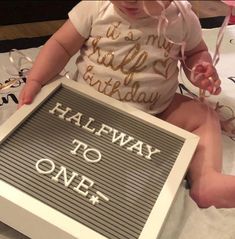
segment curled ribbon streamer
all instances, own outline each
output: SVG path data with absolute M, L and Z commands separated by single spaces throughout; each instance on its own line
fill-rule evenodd
M 33 61 L 30 57 L 29 57 L 25 55 L 25 54 L 20 51 L 16 49 L 12 49 L 11 51 L 10 49 L 9 55 L 9 59 L 11 63 L 12 63 L 14 67 L 17 71 L 18 73 L 22 67 L 23 63 L 21 62 L 24 60 L 27 62 L 31 63 L 32 65 Z M 18 62 L 14 59 L 13 53 L 15 53 L 20 56 Z
M 24 64 L 23 60 L 24 61 L 33 65 L 34 61 L 31 58 L 20 51 L 16 49 L 11 49 L 8 54 L 9 56 L 9 60 L 16 71 L 17 72 L 12 72 L 9 67 L 2 66 L 3 70 L 8 74 L 15 77 L 5 83 L 0 84 L 0 91 L 3 91 L 9 88 L 21 79 L 21 78 L 26 77 L 29 70 L 28 68 L 27 71 L 27 72 L 20 75 L 20 73 Z M 69 75 L 69 71 L 66 71 L 64 68 L 61 73 L 59 75 L 66 77 L 67 79 L 71 79 L 71 77 Z M 16 61 L 15 57 L 17 56 L 19 57 Z
M 9 67 L 2 66 L 2 68 L 10 75 L 15 77 L 5 83 L 1 84 L 0 89 L 2 91 L 3 91 L 9 88 L 21 79 L 21 78 L 26 77 L 28 70 L 26 72 L 22 72 L 23 62 L 24 59 L 28 64 L 28 62 L 32 64 L 33 63 L 32 59 L 16 49 L 11 49 L 8 54 L 9 56 L 9 60 L 16 71 L 17 72 L 12 72 Z M 19 59 L 17 60 L 15 59 L 15 55 L 19 56 Z
M 223 23 L 221 27 L 220 28 L 217 38 L 216 43 L 216 47 L 215 52 L 213 58 L 213 64 L 215 67 L 218 62 L 220 58 L 220 49 L 221 45 L 224 35 L 226 28 L 227 24 L 228 25 L 230 17 L 231 16 L 233 7 L 229 7 L 229 12 L 225 18 Z
M 169 24 L 169 21 L 166 15 L 166 11 L 165 6 L 162 2 L 163 1 L 156 0 L 156 1 L 162 8 L 162 10 L 159 17 L 150 13 L 144 1 L 142 1 L 144 11 L 151 17 L 157 20 L 158 20 L 157 30 L 157 34 L 160 36 L 161 35 L 170 43 L 175 45 L 179 45 L 181 48 L 181 57 L 172 55 L 169 52 L 169 56 L 174 59 L 179 60 L 183 60 L 184 62 L 184 55 L 186 42 L 184 40 L 181 42 L 176 42 L 171 40 L 167 35 L 166 31 Z M 181 14 L 181 12 L 180 12 L 178 16 L 170 22 L 172 23 L 176 22 Z M 182 11 L 181 5 L 176 1 L 174 1 L 174 2 L 180 10 L 181 11 Z
M 166 16 L 166 12 L 165 5 L 161 2 L 163 1 L 155 0 L 162 8 L 162 10 L 160 16 L 156 16 L 152 15 L 146 6 L 144 1 L 142 1 L 144 11 L 150 16 L 158 20 L 158 24 L 157 29 L 158 35 L 163 35 L 166 40 L 170 43 L 177 45 L 181 47 L 181 59 L 179 56 L 177 59 L 182 61 L 183 62 L 186 69 L 191 72 L 191 79 L 193 83 L 195 76 L 195 68 L 189 68 L 185 63 L 185 57 L 184 55 L 186 46 L 186 42 L 184 39 L 180 42 L 176 42 L 168 38 L 166 33 L 168 25 L 169 25 L 169 21 Z M 232 13 L 233 7 L 235 7 L 235 1 L 222 1 L 224 2 L 229 6 L 229 10 L 227 16 L 226 16 L 222 25 L 218 33 L 216 43 L 215 50 L 214 54 L 212 58 L 212 65 L 215 67 L 219 61 L 220 57 L 220 50 L 222 41 L 225 33 L 226 27 L 228 25 L 230 17 Z M 199 99 L 200 101 L 204 101 L 206 97 L 210 97 L 210 93 L 207 94 L 206 90 L 200 89 L 199 90 Z M 181 14 L 184 18 L 184 13 L 187 14 L 181 4 L 177 1 L 173 1 L 175 5 L 176 5 L 180 12 L 178 16 L 178 18 Z M 180 67 L 180 73 L 182 77 L 182 63 Z M 212 84 L 213 84 L 213 81 L 212 77 L 208 78 Z M 213 91 L 214 93 L 216 91 L 216 87 L 213 85 Z M 193 98 L 195 98 L 196 97 L 192 94 Z M 187 21 L 187 18 L 183 20 Z M 172 56 L 170 57 L 174 58 L 176 57 Z M 178 20 L 176 18 L 174 21 Z
M 229 6 L 234 7 L 235 7 L 235 1 L 233 0 L 222 0 L 222 2 L 223 2 Z
M 212 63 L 214 67 L 216 66 L 219 61 L 220 57 L 220 50 L 222 42 L 225 32 L 226 28 L 229 23 L 230 17 L 232 15 L 233 7 L 235 6 L 235 2 L 233 1 L 221 1 L 225 3 L 229 6 L 229 10 L 228 13 L 225 18 L 223 23 L 219 30 L 217 37 L 216 43 L 215 50 L 212 60 Z M 210 93 L 207 97 L 206 95 L 206 91 L 207 90 L 199 89 L 199 97 L 203 102 L 205 99 L 205 98 L 210 96 Z M 213 92 L 217 91 L 216 90 L 215 86 L 213 84 Z M 213 83 L 213 80 L 210 76 L 210 82 Z
M 21 70 L 22 66 L 22 60 L 25 60 L 30 63 L 32 64 L 35 62 L 32 59 L 20 51 L 16 49 L 12 49 L 9 53 L 9 59 L 12 63 L 13 65 L 17 70 L 18 73 Z M 70 77 L 68 73 L 70 72 L 68 70 L 67 72 L 64 68 L 60 74 L 61 76 L 65 76 L 66 78 L 70 79 Z M 16 53 L 21 56 L 18 61 L 16 65 L 16 62 L 13 57 L 13 53 Z
M 14 72 L 11 71 L 10 67 L 1 66 L 6 73 L 10 75 L 18 77 L 19 76 L 19 72 L 22 68 L 23 64 L 22 65 L 22 60 L 26 60 L 26 62 L 34 63 L 33 62 L 30 57 L 28 57 L 21 52 L 15 49 L 13 49 L 7 54 L 9 55 L 9 59 L 12 64 L 12 65 L 16 71 Z M 17 61 L 14 59 L 13 54 L 13 53 L 16 53 L 21 56 L 18 61 L 18 64 Z
M 169 21 L 166 15 L 166 11 L 165 6 L 161 1 L 156 0 L 156 1 L 162 8 L 162 10 L 160 16 L 156 16 L 151 14 L 146 6 L 144 1 L 142 1 L 143 5 L 143 8 L 146 13 L 147 14 L 151 17 L 158 20 L 157 32 L 159 36 L 162 35 L 169 43 L 180 46 L 180 50 L 181 56 L 173 56 L 170 52 L 169 55 L 172 59 L 178 60 L 181 60 L 184 64 L 186 69 L 192 72 L 192 69 L 187 66 L 185 62 L 185 53 L 186 43 L 185 38 L 186 40 L 187 36 L 180 42 L 176 42 L 170 39 L 169 38 L 167 35 L 167 28 L 169 25 Z M 182 13 L 184 10 L 181 5 L 181 4 L 176 1 L 173 1 L 176 6 L 179 9 L 179 13 L 175 19 L 171 20 L 171 24 L 173 24 L 177 21 L 180 16 L 184 17 L 184 15 Z M 180 73 L 182 79 L 182 63 L 180 66 Z M 192 93 L 190 95 L 194 98 L 199 99 L 191 92 Z

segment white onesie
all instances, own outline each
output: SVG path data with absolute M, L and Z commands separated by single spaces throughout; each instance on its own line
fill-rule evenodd
M 157 31 L 157 20 L 150 17 L 135 20 L 129 19 L 112 4 L 108 1 L 82 1 L 73 8 L 69 13 L 69 18 L 79 33 L 87 39 L 81 51 L 77 60 L 78 77 L 76 80 L 89 85 L 98 91 L 121 101 L 132 105 L 148 113 L 155 114 L 162 112 L 172 101 L 178 85 L 178 60 L 171 56 L 179 56 L 180 50 L 180 45 L 173 44 L 166 40 L 163 35 L 158 36 Z M 166 10 L 166 15 L 169 22 L 166 33 L 168 38 L 175 42 L 186 42 L 186 51 L 191 50 L 199 44 L 202 38 L 200 23 L 197 17 L 191 9 L 191 5 L 186 1 L 173 1 Z

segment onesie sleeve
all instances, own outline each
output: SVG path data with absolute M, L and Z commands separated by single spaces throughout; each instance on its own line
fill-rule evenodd
M 186 51 L 189 51 L 196 47 L 201 41 L 202 39 L 202 31 L 200 22 L 197 16 L 193 11 L 191 8 L 191 4 L 189 3 L 188 2 L 186 7 L 187 9 L 187 18 L 186 22 L 187 26 L 186 25 L 187 30 L 186 43 Z
M 98 11 L 98 1 L 84 1 L 86 0 L 79 2 L 68 14 L 70 20 L 76 29 L 84 38 L 88 38 L 90 34 L 92 28 L 92 24 Z

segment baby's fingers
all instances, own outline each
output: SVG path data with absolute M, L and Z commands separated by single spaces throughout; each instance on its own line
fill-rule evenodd
M 210 87 L 211 84 L 209 80 L 208 79 L 204 79 L 200 81 L 199 89 L 200 88 L 205 90 L 209 89 L 207 88 Z
M 31 83 L 26 83 L 26 84 L 22 90 L 19 97 L 19 103 L 18 108 L 25 104 L 31 104 L 34 99 L 36 95 L 37 95 L 41 88 L 41 86 L 38 82 L 34 81 L 29 82 Z
M 218 78 L 218 80 L 213 80 L 212 76 L 211 78 L 210 76 L 208 79 L 208 85 L 206 89 L 210 94 L 217 95 L 221 92 L 221 89 L 220 84 L 221 86 L 221 82 Z
M 210 91 L 209 92 L 214 95 L 218 95 L 221 91 L 221 86 L 220 88 L 221 82 L 219 79 L 215 81 L 214 81 L 212 86 L 211 84 L 211 89 L 209 89 Z

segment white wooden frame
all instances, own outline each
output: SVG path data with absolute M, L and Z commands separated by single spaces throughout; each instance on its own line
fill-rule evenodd
M 31 105 L 24 106 L 11 116 L 0 128 L 0 143 L 4 141 L 26 118 L 32 114 L 34 110 L 58 88 L 62 85 L 69 88 L 87 95 L 97 101 L 97 99 L 103 103 L 110 105 L 116 109 L 155 125 L 183 138 L 185 142 L 155 204 L 143 229 L 139 239 L 156 239 L 159 235 L 163 224 L 187 169 L 196 148 L 199 138 L 195 135 L 188 132 L 132 107 L 99 93 L 88 87 L 66 79 L 62 78 L 51 83 L 44 87 Z M 107 238 L 94 231 L 32 197 L 10 185 L 2 180 L 0 180 L 0 220 L 28 236 L 35 239 L 50 238 L 70 239 L 74 238 L 85 239 L 89 238 L 102 239 Z

